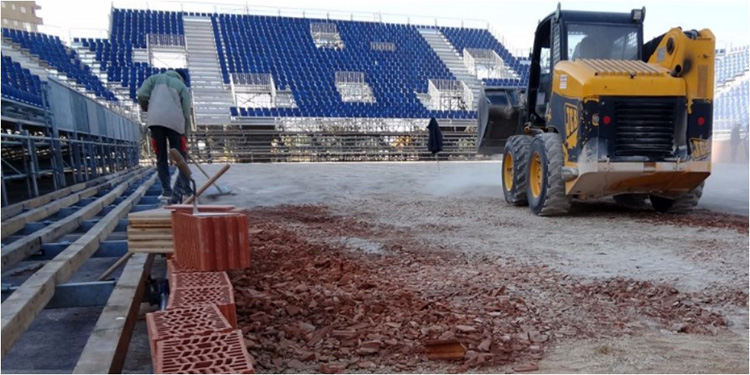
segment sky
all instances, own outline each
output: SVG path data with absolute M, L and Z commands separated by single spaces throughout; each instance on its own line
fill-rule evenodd
M 515 51 L 528 50 L 533 42 L 533 35 L 538 21 L 556 9 L 558 0 L 391 0 L 365 1 L 323 0 L 266 0 L 243 1 L 221 0 L 214 2 L 139 1 L 65 0 L 40 0 L 36 2 L 43 8 L 38 12 L 47 26 L 42 31 L 59 35 L 64 38 L 77 37 L 105 37 L 109 26 L 109 14 L 111 7 L 168 10 L 189 10 L 207 12 L 220 11 L 224 9 L 244 9 L 247 5 L 254 14 L 277 14 L 280 7 L 282 15 L 301 14 L 301 9 L 308 9 L 305 13 L 308 17 L 332 14 L 332 18 L 348 17 L 353 12 L 355 19 L 375 19 L 376 14 L 384 14 L 382 19 L 419 24 L 434 24 L 437 17 L 439 25 L 460 25 L 462 19 L 467 27 L 490 27 L 500 34 L 510 49 Z M 620 12 L 628 12 L 632 9 L 646 6 L 645 41 L 661 34 L 676 26 L 680 26 L 684 29 L 711 29 L 716 36 L 718 48 L 750 44 L 750 0 L 717 0 L 701 1 L 679 0 L 628 0 L 608 1 L 575 0 L 571 1 L 561 1 L 563 9 Z

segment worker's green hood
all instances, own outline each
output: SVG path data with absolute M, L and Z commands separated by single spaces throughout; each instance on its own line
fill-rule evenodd
M 169 77 L 177 78 L 184 82 L 184 80 L 181 75 L 177 72 L 173 70 L 169 70 L 165 72 L 165 74 L 171 76 Z

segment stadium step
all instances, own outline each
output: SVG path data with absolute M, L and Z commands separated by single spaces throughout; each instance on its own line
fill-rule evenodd
M 230 107 L 234 106 L 234 100 L 230 90 L 224 85 L 211 20 L 207 17 L 192 16 L 183 18 L 184 31 L 187 50 L 187 62 L 191 77 L 191 83 L 193 94 L 193 105 L 196 118 L 201 125 L 221 125 L 230 123 Z
M 11 58 L 16 62 L 18 62 L 24 69 L 29 69 L 31 73 L 38 76 L 45 81 L 47 80 L 47 76 L 51 72 L 40 65 L 40 61 L 28 55 L 21 52 L 20 48 L 16 48 L 13 44 L 9 42 L 4 38 L 2 44 L 2 54 Z M 56 71 L 53 75 L 57 76 Z
M 79 42 L 75 42 L 71 44 L 71 48 L 77 53 L 81 61 L 91 67 L 93 74 L 100 78 L 100 79 L 105 86 L 116 95 L 117 99 L 124 105 L 125 112 L 135 112 L 131 114 L 136 116 L 139 111 L 136 105 L 130 97 L 129 90 L 123 90 L 119 82 L 109 82 L 107 73 L 101 69 L 101 64 L 96 59 L 96 54 L 92 52 L 86 47 L 85 47 Z
M 482 82 L 469 72 L 464 64 L 455 48 L 451 45 L 440 31 L 433 29 L 418 29 L 422 36 L 457 80 L 463 81 L 469 88 L 473 94 L 472 107 L 477 108 L 479 98 L 482 87 Z

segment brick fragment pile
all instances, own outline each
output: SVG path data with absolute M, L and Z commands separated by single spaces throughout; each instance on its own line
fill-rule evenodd
M 429 361 L 425 344 L 438 340 L 458 342 L 468 348 L 463 358 L 449 363 L 456 372 L 473 367 L 494 364 L 515 364 L 517 371 L 530 371 L 536 368 L 535 361 L 541 358 L 543 343 L 549 340 L 548 333 L 523 322 L 528 309 L 523 299 L 510 295 L 497 283 L 491 283 L 480 289 L 447 283 L 437 274 L 447 269 L 440 266 L 441 256 L 430 259 L 413 257 L 396 249 L 398 256 L 384 257 L 370 263 L 359 263 L 357 257 L 347 260 L 346 251 L 308 242 L 293 232 L 273 224 L 256 224 L 254 219 L 251 228 L 253 251 L 258 256 L 250 269 L 231 273 L 236 295 L 238 325 L 244 334 L 245 342 L 260 372 L 313 372 L 332 373 L 357 371 L 378 372 L 423 372 L 431 369 L 444 371 L 445 362 Z M 403 277 L 407 273 L 421 279 L 420 273 L 427 278 L 420 282 L 435 283 L 421 293 L 411 288 L 413 280 Z M 430 292 L 447 295 L 446 299 L 429 297 Z
M 315 206 L 292 206 L 250 210 L 250 241 L 254 259 L 249 269 L 229 272 L 234 287 L 238 326 L 258 372 L 433 372 L 462 371 L 484 367 L 493 372 L 538 370 L 537 364 L 551 343 L 564 338 L 586 338 L 625 335 L 657 327 L 675 332 L 710 334 L 727 325 L 722 317 L 704 306 L 712 299 L 747 305 L 747 293 L 705 296 L 681 292 L 668 285 L 621 279 L 585 280 L 562 274 L 543 266 L 470 257 L 430 249 L 404 230 L 328 214 L 326 209 Z M 436 342 L 466 348 L 454 361 L 432 361 L 431 345 Z M 354 248 L 349 243 L 381 243 L 381 253 L 370 253 Z M 355 237 L 361 241 L 331 241 L 343 237 Z
M 247 351 L 241 331 L 237 330 L 237 319 L 234 289 L 225 270 L 249 266 L 250 252 L 247 240 L 247 217 L 240 211 L 233 211 L 228 210 L 218 213 L 192 215 L 185 207 L 179 207 L 172 213 L 175 248 L 174 258 L 167 260 L 167 273 L 170 289 L 170 295 L 166 310 L 147 314 L 147 325 L 155 373 L 254 373 L 253 360 Z M 221 229 L 219 245 L 204 240 L 210 236 L 213 240 L 213 229 Z M 219 218 L 208 225 L 202 220 L 191 220 L 195 218 Z M 184 242 L 187 237 L 197 242 L 189 244 Z

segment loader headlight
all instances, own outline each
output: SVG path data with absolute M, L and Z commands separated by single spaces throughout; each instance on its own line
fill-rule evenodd
M 641 9 L 633 9 L 631 12 L 631 17 L 634 23 L 639 23 L 643 22 L 645 14 L 645 7 Z
M 593 126 L 597 126 L 599 125 L 599 121 L 600 119 L 598 114 L 596 113 L 594 113 L 591 118 L 592 124 Z

